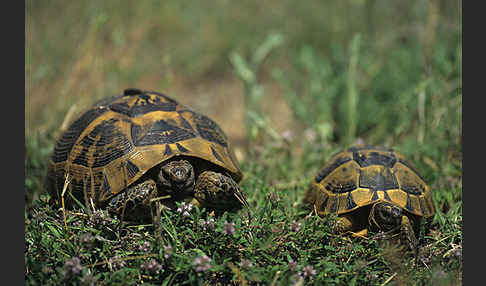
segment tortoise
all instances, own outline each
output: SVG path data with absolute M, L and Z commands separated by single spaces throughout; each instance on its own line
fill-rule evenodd
M 334 213 L 339 216 L 335 227 L 336 232 L 350 232 L 359 236 L 366 236 L 369 230 L 377 232 L 404 234 L 412 248 L 416 246 L 419 232 L 419 225 L 421 217 L 430 218 L 435 212 L 430 189 L 413 165 L 401 154 L 392 149 L 381 147 L 365 146 L 367 147 L 353 147 L 335 154 L 325 166 L 314 177 L 304 198 L 304 202 L 314 210 L 319 216 L 323 217 L 327 214 Z
M 67 206 L 72 206 L 76 200 L 95 207 L 103 208 L 128 220 L 145 220 L 151 212 L 151 202 L 158 199 L 167 207 L 174 208 L 177 202 L 190 202 L 196 205 L 219 211 L 229 211 L 241 209 L 247 203 L 238 184 L 242 178 L 242 173 L 227 137 L 221 128 L 210 118 L 194 111 L 163 94 L 153 91 L 145 91 L 134 88 L 124 89 L 123 94 L 101 100 L 75 120 L 58 139 L 48 164 L 46 187 L 54 202 L 58 203 L 64 198 Z M 65 182 L 69 182 L 66 190 L 73 196 L 62 194 Z

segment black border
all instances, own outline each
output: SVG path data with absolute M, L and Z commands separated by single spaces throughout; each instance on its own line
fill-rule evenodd
M 485 111 L 471 109 L 474 105 L 473 101 L 477 99 L 476 109 L 481 109 L 484 104 L 479 102 L 484 85 L 484 73 L 480 71 L 484 68 L 484 53 L 486 45 L 482 39 L 483 21 L 474 21 L 484 17 L 481 8 L 473 6 L 474 1 L 461 1 L 459 14 L 461 18 L 463 47 L 462 54 L 462 101 L 462 122 L 463 178 L 462 182 L 463 186 L 462 204 L 463 208 L 463 241 L 463 267 L 462 280 L 464 285 L 469 280 L 473 285 L 475 281 L 480 281 L 485 265 L 479 262 L 484 259 L 484 253 L 479 249 L 485 249 L 481 242 L 485 240 L 480 233 L 484 216 L 480 211 L 485 209 L 484 193 L 481 187 L 484 183 L 482 179 L 484 176 L 482 167 L 472 161 L 476 160 L 482 160 L 481 152 L 476 152 L 472 150 L 481 150 L 472 146 L 466 149 L 464 137 L 465 129 L 471 130 L 469 134 L 478 133 L 468 144 L 480 144 L 485 141 L 479 137 L 484 128 L 479 116 Z M 466 85 L 464 90 L 464 67 L 468 67 Z M 464 46 L 464 34 L 468 35 L 469 40 Z M 468 27 L 469 32 L 464 33 L 464 26 Z M 466 168 L 468 170 L 466 176 L 464 176 Z M 465 9 L 467 14 L 463 15 Z M 468 263 L 464 263 L 467 259 Z
M 2 150 L 4 150 L 3 160 L 4 164 L 2 181 L 7 182 L 2 189 L 4 193 L 1 216 L 6 224 L 3 231 L 4 234 L 2 238 L 7 267 L 3 269 L 4 274 L 8 274 L 8 284 L 25 284 L 25 220 L 24 216 L 25 200 L 25 169 L 24 165 L 25 159 L 25 96 L 26 88 L 25 81 L 26 5 L 25 1 L 14 1 L 4 6 L 4 14 L 0 23 L 4 37 L 4 43 L 1 48 L 4 59 L 3 78 L 5 88 L 11 89 L 3 92 L 4 101 L 2 105 L 5 109 L 2 113 L 3 131 Z M 19 113 L 9 106 L 13 103 L 19 106 Z M 24 89 L 24 96 L 19 94 L 18 89 Z M 17 238 L 17 234 L 22 235 L 23 239 Z M 11 280 L 16 281 L 20 281 L 12 283 Z

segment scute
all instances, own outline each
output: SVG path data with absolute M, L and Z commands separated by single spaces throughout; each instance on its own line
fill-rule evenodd
M 188 130 L 184 128 L 179 127 L 175 121 L 170 123 L 166 120 L 157 120 L 144 126 L 133 123 L 131 127 L 131 135 L 135 146 L 157 145 L 162 144 L 173 144 L 177 142 L 193 138 L 197 136 L 192 130 Z
M 141 116 L 149 112 L 158 111 L 172 112 L 176 110 L 178 103 L 174 100 L 162 94 L 154 92 L 150 93 L 142 93 L 144 92 L 136 94 L 134 93 L 128 93 L 129 96 L 122 97 L 120 100 L 116 100 L 112 102 L 109 106 L 110 109 L 114 111 L 125 115 L 129 117 L 136 117 Z
M 91 109 L 86 112 L 79 118 L 70 125 L 70 126 L 59 139 L 56 143 L 52 159 L 56 163 L 62 162 L 67 160 L 73 146 L 81 134 L 91 122 L 97 118 L 108 110 L 104 108 L 98 108 L 96 107 Z
M 415 195 L 419 195 L 423 194 L 426 190 L 427 186 L 423 180 L 414 170 L 410 168 L 410 164 L 408 162 L 407 165 L 403 164 L 403 161 L 400 161 L 397 165 L 395 169 L 396 173 L 401 189 L 405 192 Z
M 378 165 L 366 167 L 359 169 L 359 186 L 362 188 L 366 188 L 374 190 L 380 190 L 385 191 L 383 190 L 397 189 L 399 188 L 397 180 L 392 172 L 391 168 L 386 167 Z
M 326 190 L 332 193 L 345 193 L 350 192 L 354 190 L 358 187 L 358 174 L 359 166 L 355 162 L 351 161 L 345 161 L 345 163 L 340 165 L 336 168 L 330 171 L 328 176 L 326 176 L 319 184 L 323 185 Z M 339 157 L 336 162 L 343 161 Z
M 77 145 L 83 148 L 78 152 L 71 152 L 78 155 L 74 159 L 73 163 L 92 168 L 102 167 L 115 160 L 131 152 L 134 146 L 123 132 L 123 126 L 121 126 L 118 118 L 111 118 L 102 121 L 95 126 L 90 132 L 81 138 Z
M 342 156 L 334 156 L 336 157 L 330 161 L 332 162 L 328 164 L 321 169 L 316 176 L 315 179 L 316 182 L 319 183 L 333 171 L 337 168 L 343 164 L 352 160 L 352 158 L 351 157 L 346 155 L 347 154 L 342 154 Z
M 100 101 L 75 121 L 59 139 L 49 162 L 46 187 L 51 195 L 58 198 L 64 184 L 67 173 L 70 181 L 68 189 L 77 199 L 92 198 L 95 204 L 101 204 L 133 183 L 151 168 L 164 161 L 179 155 L 191 156 L 206 160 L 226 170 L 238 183 L 242 177 L 237 161 L 225 134 L 217 124 L 208 117 L 195 112 L 163 94 L 135 89 L 127 89 L 123 95 L 111 97 Z
M 227 146 L 227 139 L 223 132 L 217 124 L 206 116 L 197 114 L 192 112 L 194 122 L 199 133 L 202 138 L 211 142 L 213 142 L 225 147 Z
M 361 150 L 359 151 L 353 151 L 353 159 L 362 167 L 366 167 L 376 165 L 380 165 L 384 166 L 388 168 L 392 168 L 396 162 L 396 158 L 394 154 L 390 151 L 372 150 Z
M 431 196 L 430 189 L 412 165 L 404 156 L 388 148 L 369 147 L 350 148 L 334 155 L 330 161 L 316 175 L 304 199 L 305 203 L 313 205 L 319 215 L 331 213 L 343 214 L 379 201 L 389 201 L 418 216 L 430 217 L 435 212 Z

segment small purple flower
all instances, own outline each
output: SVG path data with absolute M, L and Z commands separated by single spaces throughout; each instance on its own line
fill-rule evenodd
M 316 273 L 316 270 L 310 265 L 306 265 L 299 274 L 301 274 L 302 277 L 311 279 Z
M 177 210 L 177 212 L 182 213 L 182 214 L 184 217 L 188 217 L 190 215 L 189 212 L 190 211 L 192 210 L 193 205 L 190 203 L 186 204 L 185 202 L 182 202 L 180 206 Z
M 106 211 L 102 210 L 95 210 L 91 216 L 90 217 L 90 221 L 92 225 L 96 226 L 101 225 L 99 226 L 104 226 L 111 221 L 111 219 Z
M 72 226 L 75 227 L 80 227 L 81 225 L 81 220 L 76 220 L 72 222 Z
M 290 260 L 287 265 L 288 269 L 293 272 L 295 272 L 297 269 L 297 262 L 296 262 L 291 259 Z
M 224 223 L 223 232 L 228 235 L 233 235 L 235 232 L 235 224 L 233 223 L 228 223 L 226 220 Z
M 295 221 L 297 220 L 293 220 L 291 225 L 290 227 L 291 231 L 298 232 L 300 229 L 302 224 L 297 222 Z
M 202 255 L 204 256 L 199 256 L 195 258 L 193 264 L 196 266 L 195 271 L 198 272 L 203 272 L 209 270 L 211 267 L 211 258 L 210 258 L 206 255 Z
M 74 277 L 80 274 L 82 270 L 81 261 L 78 257 L 74 257 L 71 259 L 66 261 L 64 265 L 64 269 L 63 271 L 65 278 L 69 279 L 70 278 Z
M 151 246 L 150 242 L 146 241 L 141 245 L 139 246 L 139 250 L 145 252 L 149 251 Z
M 458 248 L 456 248 L 453 252 L 453 253 L 455 256 L 460 258 L 461 256 L 462 258 L 462 250 Z
M 159 274 L 162 269 L 162 265 L 155 260 L 156 259 L 151 259 L 151 260 L 146 262 L 141 265 L 141 268 L 152 274 Z
M 79 238 L 80 243 L 89 248 L 92 247 L 94 242 L 95 238 L 91 233 L 83 233 Z
M 420 260 L 424 265 L 426 265 L 430 263 L 430 258 L 428 257 L 421 257 Z
M 371 282 L 375 282 L 378 278 L 378 275 L 376 273 L 370 272 L 370 273 L 366 275 L 366 279 L 370 281 Z M 372 284 L 374 283 L 370 283 Z
M 209 220 L 203 220 L 201 221 L 201 225 L 203 229 L 204 230 L 206 231 L 207 229 L 214 230 L 215 225 L 214 224 L 214 219 L 212 218 L 207 219 Z
M 242 259 L 240 263 L 240 267 L 247 269 L 248 269 L 254 266 L 253 265 L 253 264 L 251 260 L 247 259 Z
M 121 259 L 123 258 L 119 255 L 116 255 L 108 260 L 108 264 L 110 268 L 114 271 L 116 271 L 126 266 L 126 262 Z
M 167 246 L 164 246 L 164 258 L 167 259 L 168 259 L 171 254 L 172 254 L 172 247 L 169 243 Z
M 273 192 L 270 192 L 269 197 L 270 201 L 274 204 L 279 202 L 280 200 L 280 199 L 277 193 Z

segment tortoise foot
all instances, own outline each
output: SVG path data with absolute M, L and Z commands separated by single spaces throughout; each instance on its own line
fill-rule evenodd
M 155 181 L 150 179 L 142 182 L 129 188 L 125 191 L 117 195 L 110 200 L 107 206 L 107 210 L 112 213 L 119 215 L 122 219 L 139 220 L 146 218 L 150 215 L 151 200 L 157 196 L 157 187 Z
M 201 206 L 219 210 L 229 210 L 238 209 L 247 204 L 246 200 L 241 192 L 239 185 L 230 177 L 213 171 L 205 171 L 199 175 L 194 190 L 194 196 Z

